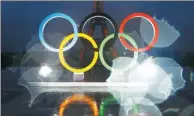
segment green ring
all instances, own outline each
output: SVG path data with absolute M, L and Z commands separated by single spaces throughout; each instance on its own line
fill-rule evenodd
M 116 101 L 117 103 L 117 99 L 112 96 L 110 97 L 109 97 L 103 100 L 100 106 L 99 116 L 104 116 L 105 106 L 108 104 Z M 135 104 L 133 99 L 132 98 L 133 104 L 134 104 L 132 108 L 134 113 L 134 114 L 138 114 L 139 112 L 139 106 L 136 104 Z
M 103 101 L 100 106 L 100 109 L 99 116 L 104 116 L 105 106 L 108 104 L 116 101 L 117 103 L 117 100 L 112 96 L 110 97 L 109 97 L 104 100 Z
M 134 52 L 134 56 L 132 62 L 126 67 L 122 69 L 117 69 L 113 68 L 107 64 L 105 60 L 104 61 L 103 53 L 103 49 L 105 45 L 109 40 L 114 38 L 114 34 L 110 34 L 112 35 L 107 36 L 102 42 L 99 49 L 99 56 L 102 63 L 105 67 L 106 68 L 111 71 L 116 71 L 120 72 L 125 71 L 129 69 L 135 65 L 137 61 L 138 57 L 138 52 Z M 122 36 L 126 39 L 136 48 L 137 48 L 137 44 L 136 43 L 133 39 L 133 38 L 126 34 L 122 33 L 122 34 L 120 33 L 117 35 Z

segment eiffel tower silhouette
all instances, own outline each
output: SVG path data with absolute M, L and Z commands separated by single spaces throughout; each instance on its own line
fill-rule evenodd
M 89 23 L 89 27 L 87 29 L 87 34 L 94 38 L 98 46 L 99 47 L 101 43 L 104 39 L 106 37 L 110 34 L 107 26 L 107 22 L 105 18 L 101 17 L 94 17 L 96 18 L 92 18 Z M 88 81 L 90 82 L 94 81 L 95 82 L 102 82 L 106 81 L 106 80 L 109 76 L 110 75 L 110 71 L 105 68 L 100 61 L 101 60 L 98 60 L 94 67 L 89 71 L 85 72 L 84 77 L 84 81 Z M 83 49 L 80 50 L 80 57 L 81 65 L 84 67 L 91 62 L 89 61 L 91 60 L 84 60 L 88 58 L 88 57 L 91 58 L 93 51 L 94 50 L 90 44 L 90 43 L 84 40 L 82 42 L 84 46 Z M 109 53 L 111 57 L 115 58 L 117 56 L 117 52 L 116 51 L 113 47 L 114 41 L 113 43 L 112 41 L 107 43 L 104 49 L 104 52 L 108 52 Z M 100 1 L 94 1 L 93 8 L 93 13 L 104 13 L 104 2 Z M 94 37 L 94 34 L 96 30 L 97 25 L 99 27 L 100 25 L 101 29 L 102 37 L 98 38 Z M 112 65 L 112 60 L 110 63 L 107 59 L 105 54 L 104 57 L 108 64 Z M 102 73 L 101 77 L 98 76 L 96 76 L 100 74 L 98 73 Z M 80 30 L 82 30 L 83 27 L 81 27 Z M 112 57 L 111 55 L 112 53 Z

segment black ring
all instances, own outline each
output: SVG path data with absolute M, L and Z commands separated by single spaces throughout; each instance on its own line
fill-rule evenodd
M 114 39 L 111 40 L 113 41 L 109 41 L 112 43 L 107 44 L 105 48 L 106 51 L 106 48 L 110 48 L 112 44 L 114 44 L 118 36 L 118 28 L 117 24 L 112 17 L 104 13 L 96 12 L 97 13 L 93 13 L 85 17 L 83 21 L 81 23 L 79 27 L 79 32 L 82 33 L 82 31 L 84 27 L 83 27 L 86 21 L 92 17 L 97 16 L 101 16 L 105 17 L 111 21 L 113 25 L 115 30 L 113 31 L 115 31 L 114 35 Z M 86 43 L 87 42 L 82 39 L 81 42 L 82 40 L 83 45 L 88 47 L 88 44 Z M 102 42 L 101 40 L 100 44 Z

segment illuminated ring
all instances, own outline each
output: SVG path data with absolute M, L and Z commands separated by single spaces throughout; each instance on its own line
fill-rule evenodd
M 89 21 L 94 18 L 103 18 L 109 21 L 110 22 L 114 29 L 114 38 L 117 38 L 118 34 L 118 28 L 117 24 L 112 17 L 104 13 L 103 13 L 95 12 L 97 13 L 93 13 L 89 15 L 86 17 L 85 18 L 81 23 L 79 27 L 79 32 L 83 33 L 83 30 L 85 26 L 88 22 Z M 82 40 L 82 42 L 85 46 L 86 45 L 85 41 Z M 112 42 L 114 43 L 116 40 L 116 39 Z
M 107 36 L 102 42 L 99 49 L 99 56 L 102 63 L 108 70 L 113 71 L 120 72 L 125 71 L 132 67 L 136 64 L 138 57 L 138 52 L 134 52 L 134 56 L 132 62 L 125 68 L 121 69 L 117 69 L 113 68 L 107 64 L 105 60 L 104 61 L 103 53 L 103 49 L 105 45 L 108 41 L 114 37 L 114 34 L 110 34 L 112 35 Z M 122 36 L 126 39 L 136 48 L 137 48 L 137 46 L 134 40 L 129 36 L 123 33 L 118 35 L 121 36 Z
M 151 24 L 153 28 L 154 32 L 153 38 L 151 42 L 146 47 L 142 48 L 135 48 L 129 45 L 125 39 L 121 37 L 120 40 L 123 45 L 130 50 L 133 51 L 143 52 L 149 50 L 155 45 L 158 40 L 159 34 L 159 29 L 157 23 L 152 17 L 147 14 L 143 13 L 135 13 L 128 15 L 122 22 L 120 26 L 119 32 L 122 33 L 123 33 L 124 29 L 125 26 L 128 21 L 134 18 L 141 17 L 139 18 L 143 18 L 149 21 Z
M 66 19 L 72 24 L 75 36 L 74 37 L 74 38 L 70 44 L 64 48 L 63 47 L 63 51 L 66 51 L 73 47 L 76 43 L 78 39 L 78 35 L 77 37 L 78 31 L 77 26 L 73 19 L 67 15 L 62 13 L 54 13 L 50 15 L 45 18 L 41 23 L 39 29 L 39 37 L 40 41 L 43 45 L 44 47 L 53 52 L 59 52 L 59 49 L 54 48 L 47 44 L 44 37 L 43 32 L 44 34 L 44 29 L 47 23 L 51 20 L 55 18 L 62 18 Z
M 98 116 L 98 108 L 96 102 L 91 98 L 87 96 L 83 95 L 74 95 L 70 97 L 69 97 L 63 101 L 61 105 L 60 104 L 59 112 L 59 116 L 64 116 L 64 113 L 63 115 L 65 108 L 66 110 L 67 106 L 74 102 L 83 102 L 87 103 L 92 110 L 93 112 L 93 116 Z
M 103 101 L 100 106 L 100 109 L 99 116 L 104 116 L 105 106 L 108 104 L 116 101 L 117 103 L 117 101 L 114 97 L 110 97 L 104 100 Z
M 67 42 L 73 38 L 74 36 L 74 34 L 72 34 L 64 38 L 60 45 L 59 50 L 59 58 L 63 66 L 70 71 L 71 71 L 75 73 L 81 73 L 85 72 L 89 70 L 94 66 L 97 61 L 98 57 L 98 51 L 94 51 L 94 57 L 91 63 L 86 67 L 81 69 L 77 69 L 73 68 L 67 64 L 64 58 L 63 53 L 63 48 L 67 43 Z M 82 38 L 86 39 L 91 42 L 91 43 L 95 50 L 96 49 L 99 47 L 97 45 L 93 39 L 93 38 L 86 34 L 82 33 L 78 33 L 78 37 L 82 37 Z

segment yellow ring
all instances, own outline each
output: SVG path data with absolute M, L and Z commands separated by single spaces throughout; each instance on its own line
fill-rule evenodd
M 74 34 L 70 34 L 70 35 L 64 38 L 60 45 L 59 50 L 59 57 L 60 61 L 64 67 L 70 71 L 74 72 L 75 73 L 82 73 L 87 71 L 91 69 L 96 63 L 98 59 L 98 51 L 94 51 L 94 57 L 92 61 L 87 67 L 80 69 L 76 69 L 72 67 L 67 64 L 64 58 L 63 49 L 65 45 L 66 45 L 68 41 L 72 39 L 74 36 Z M 83 39 L 87 39 L 89 42 L 90 40 L 90 42 L 95 49 L 99 48 L 98 47 L 96 43 L 93 38 L 86 34 L 82 33 L 78 33 L 78 37 L 82 37 Z

